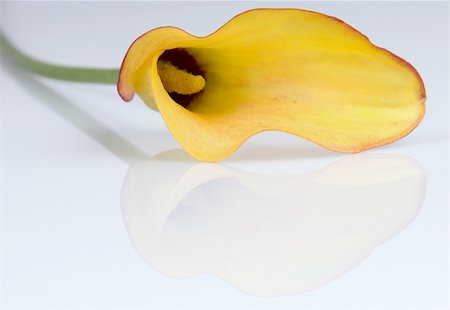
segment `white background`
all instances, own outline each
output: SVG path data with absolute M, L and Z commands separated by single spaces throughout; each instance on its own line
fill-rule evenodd
M 164 25 L 178 26 L 196 35 L 207 35 L 242 10 L 258 7 L 296 7 L 313 10 L 338 17 L 368 36 L 374 44 L 384 47 L 412 63 L 422 76 L 427 90 L 427 113 L 421 125 L 407 137 L 393 144 L 366 152 L 370 154 L 400 154 L 408 156 L 422 171 L 424 199 L 416 215 L 383 243 L 375 245 L 372 253 L 333 281 L 324 283 L 308 293 L 284 296 L 258 297 L 224 279 L 229 271 L 209 268 L 209 264 L 199 264 L 199 274 L 180 279 L 146 261 L 132 244 L 137 241 L 128 234 L 135 222 L 127 219 L 127 212 L 120 200 L 126 173 L 133 170 L 135 160 L 145 153 L 151 166 L 156 154 L 180 148 L 170 135 L 158 114 L 146 108 L 138 98 L 128 104 L 121 101 L 113 86 L 88 85 L 48 80 L 19 72 L 2 61 L 1 75 L 1 225 L 0 306 L 9 309 L 36 307 L 66 309 L 73 307 L 96 308 L 171 307 L 176 309 L 206 307 L 253 308 L 342 308 L 357 307 L 447 309 L 448 302 L 448 2 L 286 2 L 210 3 L 206 2 L 132 3 L 110 2 L 84 3 L 15 3 L 1 2 L 1 28 L 18 47 L 37 58 L 59 64 L 105 67 L 118 67 L 130 43 L 143 32 Z M 246 171 L 251 174 L 283 175 L 308 173 L 353 156 L 334 153 L 292 136 L 268 131 L 250 139 L 231 158 L 218 165 Z M 164 185 L 156 174 L 147 184 L 160 196 L 164 196 Z M 394 206 L 404 204 L 393 190 L 386 198 Z M 225 184 L 212 184 L 203 191 L 218 190 L 233 192 Z M 157 164 L 162 174 L 178 164 L 176 159 L 169 163 Z M 214 247 L 217 257 L 230 250 L 228 243 Z M 248 220 L 249 231 L 258 223 L 258 211 Z M 177 267 L 183 266 L 184 253 L 180 253 Z M 208 248 L 196 249 L 206 255 L 212 251 Z M 260 274 L 258 282 L 272 281 Z M 230 225 L 230 235 L 240 238 Z M 187 165 L 196 166 L 192 160 L 184 159 Z M 344 214 L 347 219 L 352 218 L 352 212 Z M 230 244 L 234 254 L 240 253 Z M 207 172 L 210 166 L 200 166 Z M 380 193 L 386 193 L 386 184 Z

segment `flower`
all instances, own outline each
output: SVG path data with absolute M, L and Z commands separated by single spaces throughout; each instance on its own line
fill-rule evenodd
M 293 134 L 338 152 L 353 153 L 390 143 L 410 133 L 422 120 L 425 110 L 425 89 L 420 76 L 412 65 L 390 52 L 371 43 L 368 38 L 339 19 L 314 12 L 296 9 L 256 9 L 239 14 L 209 36 L 198 38 L 176 27 L 162 27 L 149 31 L 133 42 L 125 57 L 119 75 L 118 92 L 125 101 L 130 101 L 136 93 L 151 108 L 159 110 L 169 130 L 184 149 L 198 160 L 217 161 L 227 158 L 249 137 L 265 130 L 277 130 Z

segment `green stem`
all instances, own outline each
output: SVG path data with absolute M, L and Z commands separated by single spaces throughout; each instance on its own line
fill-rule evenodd
M 92 68 L 70 67 L 54 65 L 39 61 L 32 58 L 23 53 L 15 47 L 12 44 L 0 30 L 0 50 L 10 59 L 20 66 L 29 71 L 49 78 L 68 81 L 92 83 L 109 84 L 116 84 L 118 79 L 119 69 L 98 69 Z

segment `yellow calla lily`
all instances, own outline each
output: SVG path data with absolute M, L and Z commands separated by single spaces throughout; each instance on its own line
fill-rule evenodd
M 339 19 L 314 12 L 295 9 L 256 9 L 238 15 L 212 34 L 205 37 L 196 37 L 178 28 L 164 27 L 152 30 L 139 37 L 130 47 L 124 59 L 119 76 L 118 90 L 124 101 L 130 101 L 136 92 L 150 108 L 159 110 L 170 131 L 185 150 L 198 160 L 213 161 L 222 160 L 229 156 L 249 137 L 262 131 L 277 130 L 297 135 L 334 151 L 354 153 L 392 142 L 410 133 L 422 120 L 425 110 L 425 89 L 419 74 L 410 64 L 388 51 L 372 44 L 367 37 Z

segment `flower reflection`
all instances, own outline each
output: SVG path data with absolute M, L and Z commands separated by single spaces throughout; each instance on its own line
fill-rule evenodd
M 301 293 L 321 286 L 353 268 L 385 240 L 393 236 L 414 219 L 422 203 L 425 194 L 426 174 L 417 162 L 407 156 L 384 154 L 365 154 L 346 158 L 318 171 L 306 174 L 283 176 L 266 176 L 235 170 L 220 164 L 196 163 L 185 161 L 168 161 L 162 156 L 145 163 L 137 163 L 131 166 L 124 184 L 122 202 L 125 222 L 131 239 L 137 250 L 146 262 L 164 274 L 175 277 L 187 277 L 206 272 L 215 274 L 242 291 L 259 296 L 276 296 Z

